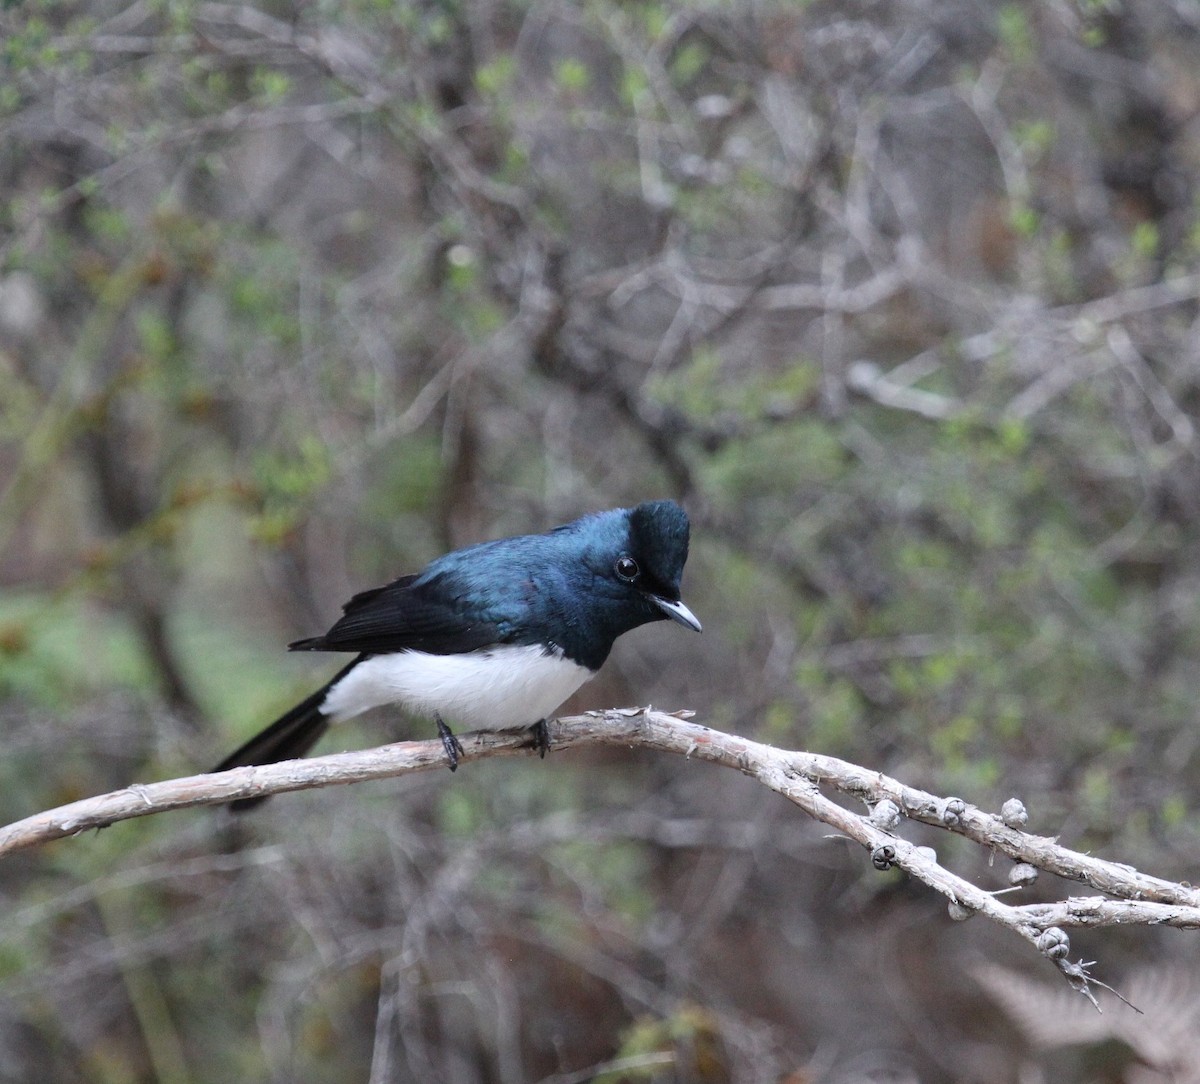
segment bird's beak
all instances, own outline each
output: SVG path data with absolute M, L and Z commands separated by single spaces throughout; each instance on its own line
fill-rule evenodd
M 686 627 L 698 632 L 702 632 L 702 626 L 700 622 L 685 604 L 681 601 L 673 601 L 657 595 L 649 595 L 650 600 L 664 612 L 668 617 Z

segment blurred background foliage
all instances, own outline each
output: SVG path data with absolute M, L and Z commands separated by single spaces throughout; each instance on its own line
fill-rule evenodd
M 1196 427 L 1200 414 L 1200 12 L 1189 0 L 821 2 L 262 0 L 29 0 L 0 9 L 0 693 L 4 733 L 0 811 L 7 821 L 93 792 L 204 768 L 327 675 L 333 664 L 285 654 L 286 641 L 324 629 L 351 592 L 414 569 L 444 549 L 659 495 L 683 499 L 695 524 L 684 595 L 706 625 L 703 639 L 655 627 L 630 635 L 571 707 L 654 703 L 769 742 L 837 754 L 990 808 L 1019 794 L 1037 831 L 1171 878 L 1193 878 L 1200 853 L 1200 496 Z M 1148 1040 L 1106 1043 L 1056 1009 L 1057 1032 L 1033 1036 L 980 975 L 986 960 L 1052 981 L 1022 947 L 977 923 L 950 925 L 943 907 L 735 776 L 664 758 L 609 751 L 282 798 L 238 823 L 215 811 L 150 818 L 7 860 L 0 883 L 0 1080 L 100 1082 L 335 1081 L 1174 1081 L 1197 1053 L 1148 1012 Z M 1135 931 L 1075 941 L 1117 986 L 1197 959 L 1189 934 Z M 329 749 L 430 731 L 387 716 L 339 731 Z M 961 872 L 1002 888 L 1006 870 L 939 837 Z

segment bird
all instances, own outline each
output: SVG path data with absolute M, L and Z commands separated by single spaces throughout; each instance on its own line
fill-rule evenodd
M 439 556 L 419 572 L 354 595 L 327 633 L 289 643 L 289 651 L 351 652 L 355 657 L 327 682 L 225 758 L 212 772 L 304 757 L 332 724 L 384 705 L 399 705 L 411 715 L 432 717 L 452 772 L 463 749 L 446 720 L 476 731 L 530 728 L 534 746 L 543 758 L 549 746 L 546 719 L 603 666 L 618 636 L 648 623 L 667 619 L 700 633 L 701 623 L 681 599 L 680 582 L 688 554 L 690 523 L 683 506 L 672 500 L 656 500 L 590 514 L 545 532 L 483 542 Z M 239 813 L 259 805 L 266 795 L 229 803 Z

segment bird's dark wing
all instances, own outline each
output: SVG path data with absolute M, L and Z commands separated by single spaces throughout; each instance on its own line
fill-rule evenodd
M 398 592 L 402 589 L 410 587 L 418 577 L 418 574 L 411 574 L 397 579 L 386 585 L 365 590 L 354 595 L 341 607 L 344 614 L 363 609 L 373 600 L 387 592 Z
M 435 654 L 456 654 L 503 642 L 505 627 L 491 615 L 466 605 L 445 580 L 437 579 L 416 584 L 417 576 L 405 576 L 383 587 L 367 590 L 354 596 L 345 604 L 343 616 L 322 636 L 297 641 L 289 645 L 290 650 L 311 650 L 378 654 L 413 649 Z

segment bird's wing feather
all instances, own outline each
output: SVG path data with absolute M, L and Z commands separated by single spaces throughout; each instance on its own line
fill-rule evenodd
M 442 578 L 417 583 L 418 576 L 405 576 L 385 586 L 358 593 L 345 604 L 343 616 L 322 636 L 297 641 L 289 646 L 291 650 L 313 650 L 377 654 L 412 649 L 435 654 L 455 654 L 505 642 L 505 624 L 478 607 L 470 607 L 453 589 L 453 584 Z
M 398 590 L 409 586 L 418 578 L 416 573 L 398 578 L 388 584 L 359 592 L 352 596 L 342 607 L 343 613 L 348 613 L 361 609 L 374 599 L 386 592 Z

